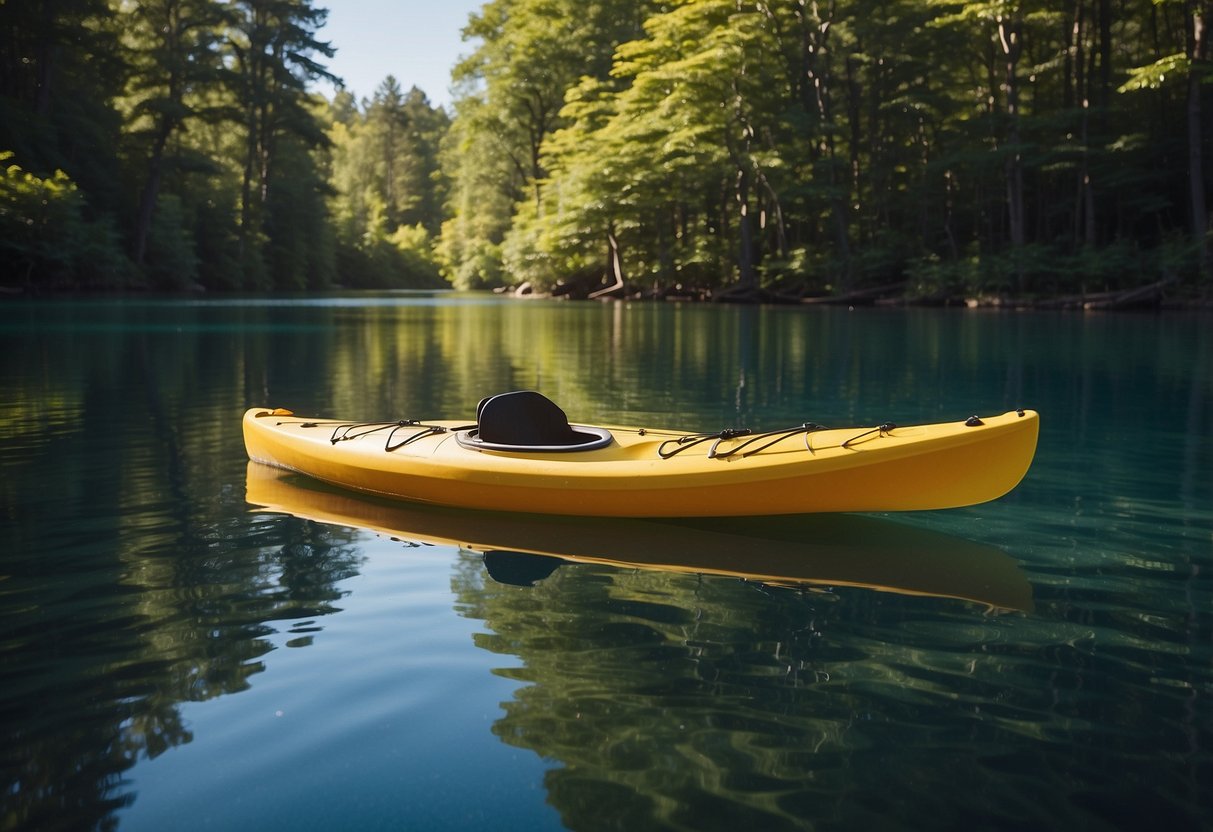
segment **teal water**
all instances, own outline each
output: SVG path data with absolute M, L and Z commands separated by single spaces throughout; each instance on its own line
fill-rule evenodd
M 1213 320 L 1198 315 L 1138 316 L 514 302 L 485 296 L 376 295 L 294 299 L 10 301 L 0 307 L 0 829 L 245 830 L 356 829 L 1209 829 L 1213 819 Z M 1007 498 L 971 509 L 915 514 L 692 524 L 560 521 L 393 507 L 312 488 L 292 478 L 262 478 L 245 461 L 238 420 L 245 406 L 268 405 L 345 418 L 464 417 L 485 394 L 523 387 L 544 390 L 575 419 L 694 428 L 935 422 L 1029 406 L 1043 414 L 1039 454 L 1025 481 Z M 518 552 L 592 554 L 591 561 L 557 561 Z

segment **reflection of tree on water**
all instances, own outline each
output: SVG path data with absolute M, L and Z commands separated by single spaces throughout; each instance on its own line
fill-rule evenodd
M 982 644 L 997 637 L 1001 620 L 964 601 L 901 596 L 858 589 L 774 588 L 730 578 L 612 568 L 595 564 L 566 564 L 532 587 L 496 583 L 487 575 L 480 559 L 468 553 L 453 581 L 462 614 L 486 622 L 476 645 L 502 656 L 518 657 L 495 672 L 524 683 L 505 704 L 493 732 L 510 745 L 532 750 L 557 765 L 544 776 L 549 799 L 570 829 L 783 829 L 896 827 L 907 806 L 929 809 L 932 829 L 984 823 L 1014 825 L 1059 809 L 1027 806 L 1012 777 L 1004 782 L 997 768 L 984 766 L 983 737 L 995 758 L 1035 728 L 1028 713 L 994 705 L 1006 692 L 1013 666 L 985 653 Z
M 154 757 L 193 739 L 178 705 L 247 689 L 273 644 L 274 621 L 314 618 L 336 611 L 337 583 L 356 573 L 360 562 L 349 531 L 287 518 L 250 516 L 242 494 L 224 487 L 240 481 L 244 462 L 230 435 L 231 414 L 241 412 L 247 397 L 231 380 L 232 367 L 265 368 L 257 350 L 225 327 L 209 328 L 206 307 L 174 306 L 175 323 L 201 333 L 189 338 L 164 322 L 166 307 L 133 303 L 91 309 L 67 306 L 55 334 L 29 339 L 4 357 L 41 369 L 21 375 L 22 387 L 7 391 L 20 410 L 6 410 L 0 424 L 6 455 L 0 505 L 8 522 L 0 568 L 0 802 L 0 830 L 109 828 L 117 824 L 112 812 L 136 799 L 123 775 L 141 756 Z M 114 337 L 74 326 L 76 313 L 119 335 Z
M 82 576 L 63 597 L 26 608 L 8 620 L 0 650 L 18 650 L 16 660 L 4 669 L 0 703 L 2 760 L 0 830 L 114 828 L 113 812 L 136 799 L 122 776 L 141 756 L 152 758 L 194 739 L 178 708 L 181 702 L 202 701 L 249 688 L 251 678 L 265 668 L 260 658 L 273 648 L 274 621 L 316 617 L 338 611 L 339 582 L 357 573 L 359 556 L 348 540 L 350 531 L 285 517 L 251 519 L 241 515 L 220 534 L 233 545 L 214 547 L 217 529 L 205 530 L 167 550 L 134 558 L 121 569 L 99 568 Z M 44 597 L 49 578 L 31 573 L 26 590 L 19 581 L 10 581 L 7 591 Z M 117 598 L 111 582 L 125 585 Z
M 499 670 L 501 674 L 530 684 L 518 690 L 493 731 L 505 741 L 561 763 L 544 778 L 550 799 L 571 829 L 668 827 L 792 829 L 804 816 L 800 804 L 816 790 L 807 756 L 845 753 L 847 726 L 855 717 L 844 700 L 826 698 L 816 689 L 828 680 L 827 666 L 848 654 L 824 635 L 838 598 L 827 593 L 765 588 L 742 581 L 665 573 L 619 571 L 604 566 L 567 565 L 533 588 L 502 585 L 488 580 L 470 558 L 455 581 L 465 614 L 483 619 L 491 631 L 480 635 L 476 644 L 492 652 L 520 657 L 523 665 Z

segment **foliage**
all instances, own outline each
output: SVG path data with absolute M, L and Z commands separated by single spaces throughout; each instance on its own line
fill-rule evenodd
M 432 288 L 442 284 L 433 239 L 443 226 L 442 202 L 447 186 L 438 166 L 438 152 L 450 121 L 443 110 L 432 106 L 422 91 L 414 87 L 404 94 L 395 78 L 388 75 L 371 99 L 358 108 L 349 95 L 329 107 L 330 180 L 334 193 L 330 201 L 338 255 L 338 279 L 343 285 L 379 288 Z
M 111 224 L 106 219 L 88 220 L 84 196 L 74 181 L 60 169 L 46 177 L 40 177 L 12 163 L 12 152 L 1 152 L 0 165 L 5 165 L 0 184 L 0 273 L 4 287 L 28 289 L 38 277 L 60 287 L 79 282 L 88 285 L 122 285 L 128 278 L 128 273 Z
M 489 0 L 467 22 L 470 53 L 453 71 L 457 95 L 450 114 L 390 76 L 364 101 L 344 92 L 325 102 L 309 93 L 334 52 L 321 38 L 326 13 L 311 0 L 34 0 L 0 6 L 0 149 L 6 152 L 2 254 L 9 287 L 313 290 L 335 285 L 492 287 L 520 283 L 560 291 L 698 289 L 729 292 L 846 293 L 899 284 L 923 298 L 991 293 L 1034 297 L 1149 284 L 1167 275 L 1206 295 L 1213 279 L 1205 131 L 1210 75 L 1207 4 L 1178 0 L 1074 0 L 1061 6 L 1041 0 L 668 0 Z
M 32 222 L 5 247 L 22 288 L 286 288 L 330 282 L 334 255 L 325 195 L 328 189 L 313 152 L 325 139 L 311 110 L 306 85 L 328 73 L 312 56 L 331 56 L 332 50 L 314 37 L 325 16 L 307 0 L 150 0 L 134 4 L 125 0 L 41 0 L 22 4 L 0 4 L 0 20 L 7 35 L 0 40 L 0 148 L 14 154 L 5 190 L 9 210 Z M 40 213 L 31 194 L 40 189 L 45 199 Z
M 441 245 L 454 273 L 485 244 L 502 255 L 503 281 L 550 287 L 572 280 L 591 288 L 623 276 L 634 288 L 691 283 L 725 289 L 759 282 L 791 292 L 847 291 L 905 281 L 911 293 L 1044 295 L 1153 282 L 1174 269 L 1172 235 L 1190 226 L 1197 241 L 1209 223 L 1199 196 L 1210 186 L 1198 162 L 1205 152 L 1190 89 L 1208 82 L 1207 50 L 1191 33 L 1203 33 L 1202 3 L 1078 0 L 1063 7 L 1034 0 L 905 0 L 774 3 L 739 0 L 679 0 L 658 6 L 637 2 L 615 4 L 615 18 L 642 22 L 627 39 L 597 38 L 579 45 L 593 71 L 567 72 L 546 34 L 557 2 L 490 2 L 467 30 L 484 43 L 459 70 L 469 86 L 457 104 L 448 159 L 456 196 Z M 546 83 L 563 77 L 563 106 L 554 117 L 538 123 L 519 107 L 518 69 L 547 55 Z M 1178 271 L 1193 276 L 1203 268 L 1198 245 Z M 595 47 L 605 42 L 613 50 L 605 73 Z M 581 30 L 567 29 L 564 40 L 573 44 Z
M 171 194 L 161 198 L 153 219 L 148 238 L 149 264 L 145 272 L 149 285 L 154 289 L 176 291 L 192 289 L 197 286 L 198 264 L 193 238 L 185 221 L 181 199 Z
M 450 210 L 454 220 L 444 227 L 442 249 L 446 272 L 458 286 L 500 283 L 509 268 L 527 268 L 517 260 L 502 261 L 508 252 L 526 244 L 505 242 L 506 235 L 515 225 L 515 213 L 523 224 L 532 214 L 538 224 L 520 232 L 526 235 L 537 233 L 550 216 L 545 202 L 544 183 L 548 175 L 545 142 L 569 120 L 563 110 L 568 92 L 586 78 L 608 80 L 616 46 L 636 36 L 652 4 L 638 0 L 604 0 L 590 5 L 572 0 L 493 0 L 471 17 L 464 36 L 479 39 L 481 45 L 455 70 L 454 79 L 468 91 L 456 103 L 451 136 L 443 151 L 443 165 L 452 179 Z M 545 273 L 543 284 L 555 282 Z
M 446 286 L 434 256 L 432 240 L 427 230 L 422 225 L 400 226 L 389 237 L 378 236 L 359 246 L 338 246 L 338 270 L 343 284 L 355 288 L 397 288 L 430 289 Z

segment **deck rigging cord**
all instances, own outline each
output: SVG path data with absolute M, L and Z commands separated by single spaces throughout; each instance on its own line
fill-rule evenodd
M 717 432 L 691 434 L 664 441 L 658 446 L 658 455 L 663 459 L 668 459 L 690 448 L 708 441 L 716 440 L 709 452 L 709 457 L 713 456 L 717 445 L 722 441 L 749 435 L 751 431 L 747 428 L 727 428 Z M 672 444 L 676 447 L 672 450 L 667 451 L 666 447 Z
M 349 423 L 335 423 L 329 438 L 330 443 L 335 445 L 343 441 L 353 440 L 382 431 L 388 430 L 384 448 L 385 452 L 391 452 L 428 436 L 475 428 L 475 424 L 454 427 L 426 424 L 418 420 L 405 419 L 404 420 Z M 408 428 L 419 428 L 419 430 L 407 436 L 401 441 L 393 443 L 398 431 Z M 298 422 L 301 428 L 320 427 L 320 422 Z
M 669 459 L 689 449 L 707 442 L 712 442 L 707 454 L 708 459 L 746 458 L 764 451 L 792 437 L 804 436 L 806 450 L 813 453 L 825 447 L 813 448 L 809 441 L 810 434 L 827 429 L 824 425 L 806 422 L 796 427 L 756 433 L 748 428 L 727 428 L 719 431 L 683 435 L 663 441 L 656 450 L 661 459 Z M 327 423 L 334 425 L 329 440 L 331 444 L 357 439 L 387 430 L 384 447 L 385 452 L 391 452 L 430 436 L 476 429 L 476 424 L 449 427 L 424 423 L 418 420 L 404 419 L 391 421 Z M 881 438 L 898 427 L 890 421 L 856 434 L 833 447 L 846 448 L 863 438 L 876 434 Z M 420 429 L 397 442 L 393 441 L 399 431 L 409 428 Z M 720 447 L 721 443 L 745 437 L 744 442 L 722 451 Z M 300 428 L 320 427 L 322 423 L 314 421 L 299 421 Z M 640 427 L 637 431 L 641 436 L 651 432 Z
M 801 435 L 805 436 L 805 447 L 811 454 L 814 450 L 808 443 L 809 434 L 817 431 L 824 430 L 825 426 L 815 423 L 807 422 L 795 428 L 773 431 L 755 435 L 739 445 L 722 453 L 716 452 L 716 444 L 709 453 L 709 457 L 724 458 L 740 453 L 743 458 L 765 450 L 791 437 Z M 749 446 L 763 439 L 770 440 L 751 450 L 743 451 Z
M 668 459 L 690 448 L 709 441 L 713 442 L 707 454 L 708 458 L 725 459 L 735 456 L 746 458 L 766 450 L 792 437 L 804 436 L 806 449 L 811 453 L 824 448 L 813 448 L 809 442 L 809 435 L 815 432 L 826 430 L 826 426 L 806 421 L 800 426 L 755 434 L 748 428 L 729 428 L 713 433 L 691 434 L 664 441 L 658 448 L 658 454 L 663 459 Z M 887 422 L 857 434 L 832 447 L 848 448 L 851 444 L 873 434 L 883 437 L 896 428 L 896 424 Z M 719 450 L 721 442 L 749 436 L 743 443 L 723 451 Z M 763 443 L 755 447 L 750 447 L 759 442 Z M 666 448 L 673 445 L 672 449 Z
M 846 448 L 852 443 L 862 438 L 870 435 L 876 433 L 883 437 L 896 428 L 896 424 L 890 422 L 884 423 L 861 433 L 842 442 L 839 447 Z

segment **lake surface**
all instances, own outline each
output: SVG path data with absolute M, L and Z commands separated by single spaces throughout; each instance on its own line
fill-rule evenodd
M 1213 319 L 1196 315 L 1141 316 L 518 302 L 486 296 L 404 294 L 285 299 L 9 301 L 0 305 L 0 829 L 234 830 L 377 829 L 1210 829 L 1213 813 Z M 903 515 L 609 523 L 446 511 L 360 499 L 247 464 L 239 427 L 246 406 L 283 406 L 308 415 L 374 419 L 471 417 L 481 396 L 521 387 L 545 391 L 575 420 L 697 429 L 942 421 L 1030 406 L 1043 415 L 1035 466 L 1011 496 L 971 509 Z

